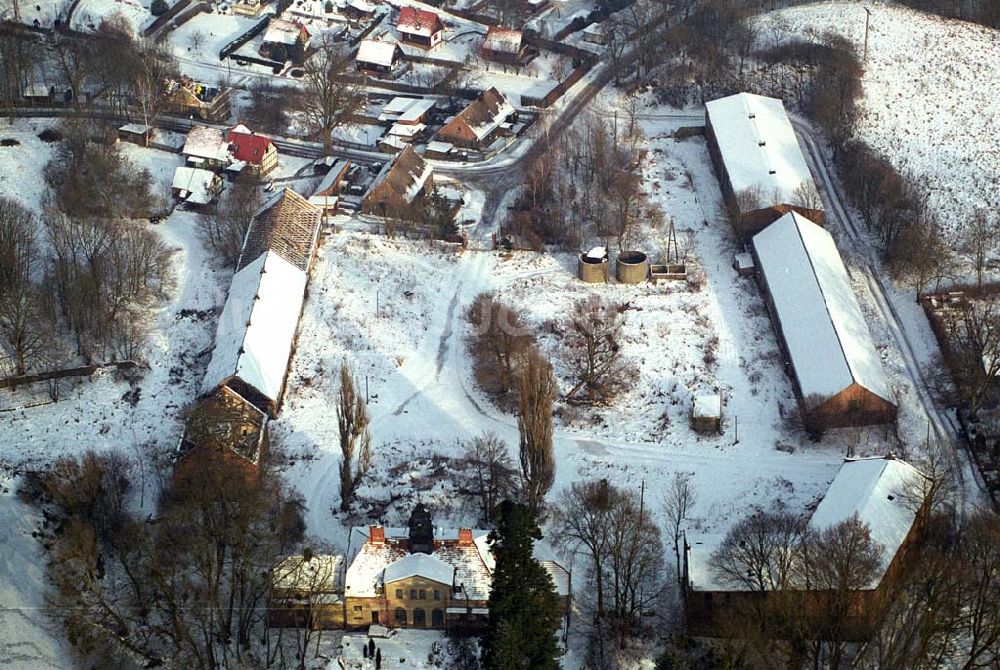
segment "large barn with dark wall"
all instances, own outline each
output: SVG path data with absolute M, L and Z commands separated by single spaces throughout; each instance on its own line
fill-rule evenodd
M 789 211 L 796 211 L 822 226 L 825 218 L 821 200 L 781 100 L 745 93 L 730 96 L 706 103 L 706 133 L 710 154 L 718 176 L 724 197 L 739 236 L 744 241 Z
M 830 232 L 792 211 L 753 237 L 752 248 L 758 275 L 806 425 L 810 430 L 821 431 L 828 428 L 886 423 L 895 421 L 897 408 L 893 401 L 890 386 L 842 260 Z

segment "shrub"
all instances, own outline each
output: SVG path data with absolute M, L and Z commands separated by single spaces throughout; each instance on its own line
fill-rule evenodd
M 164 14 L 168 11 L 169 7 L 166 0 L 153 0 L 150 9 L 151 14 L 158 17 Z

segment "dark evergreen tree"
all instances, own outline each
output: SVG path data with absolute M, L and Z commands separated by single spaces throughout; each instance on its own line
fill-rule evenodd
M 557 646 L 556 633 L 560 625 L 561 612 L 558 598 L 550 574 L 533 558 L 533 541 L 541 538 L 541 532 L 528 507 L 507 500 L 500 504 L 495 514 L 498 529 L 491 532 L 489 537 L 496 564 L 489 602 L 489 625 L 483 639 L 482 656 L 484 670 L 559 670 L 558 658 L 561 653 Z

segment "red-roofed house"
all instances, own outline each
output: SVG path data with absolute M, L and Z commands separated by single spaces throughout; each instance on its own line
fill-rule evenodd
M 277 149 L 268 137 L 253 132 L 241 124 L 229 129 L 227 133 L 227 140 L 230 144 L 230 151 L 234 160 L 245 164 L 245 170 L 258 177 L 264 176 L 277 167 L 278 157 Z
M 437 13 L 413 7 L 401 7 L 395 28 L 400 34 L 403 41 L 420 47 L 431 48 L 441 41 L 444 29 L 444 25 Z

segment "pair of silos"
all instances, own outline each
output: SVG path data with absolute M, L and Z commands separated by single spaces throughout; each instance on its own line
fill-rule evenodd
M 638 284 L 647 279 L 649 275 L 649 259 L 643 252 L 633 250 L 620 253 L 615 262 L 615 275 L 618 283 L 627 284 Z M 578 275 L 581 280 L 588 283 L 606 283 L 609 277 L 610 263 L 609 253 L 605 247 L 596 247 L 587 252 L 580 254 L 578 262 Z

